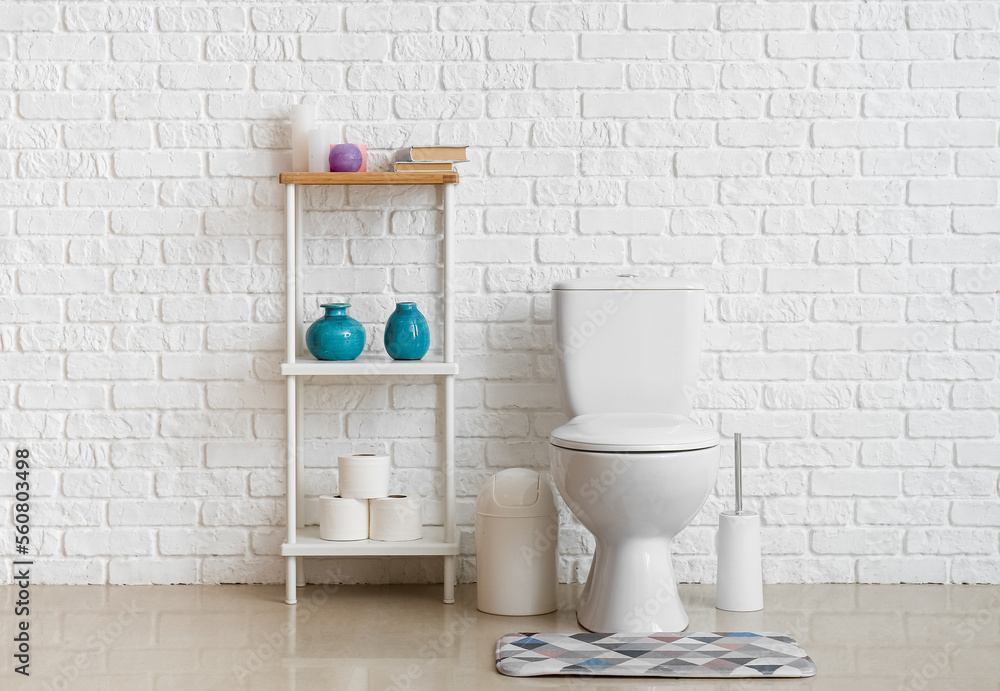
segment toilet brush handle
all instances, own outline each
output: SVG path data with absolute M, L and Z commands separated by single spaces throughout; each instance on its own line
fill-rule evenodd
M 741 433 L 734 433 L 735 478 L 736 514 L 742 514 L 742 496 L 741 463 Z

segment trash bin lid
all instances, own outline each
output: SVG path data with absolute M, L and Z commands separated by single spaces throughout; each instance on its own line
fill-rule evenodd
M 507 517 L 528 517 L 553 515 L 558 513 L 553 491 L 538 471 L 522 468 L 510 468 L 497 473 L 486 482 L 477 499 L 477 514 Z

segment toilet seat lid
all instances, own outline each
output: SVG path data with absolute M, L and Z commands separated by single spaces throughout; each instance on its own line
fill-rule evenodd
M 604 413 L 577 416 L 551 433 L 550 442 L 555 446 L 577 450 L 605 452 L 637 452 L 682 451 L 709 448 L 719 444 L 719 436 L 714 430 L 700 426 L 688 418 L 679 415 L 652 413 Z

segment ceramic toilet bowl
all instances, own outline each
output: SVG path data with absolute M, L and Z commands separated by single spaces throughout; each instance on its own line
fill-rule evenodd
M 553 478 L 560 493 L 575 516 L 596 538 L 596 552 L 578 607 L 578 622 L 590 631 L 629 633 L 685 630 L 689 620 L 677 592 L 670 551 L 671 540 L 696 516 L 713 488 L 719 465 L 718 434 L 679 416 L 650 414 L 582 415 L 553 432 L 550 445 Z

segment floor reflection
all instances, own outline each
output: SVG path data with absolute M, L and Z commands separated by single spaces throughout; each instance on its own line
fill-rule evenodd
M 297 607 L 284 606 L 281 586 L 164 586 L 152 587 L 36 586 L 33 590 L 31 679 L 16 676 L 9 654 L 0 657 L 0 689 L 116 689 L 166 691 L 212 689 L 383 691 L 494 689 L 764 689 L 911 690 L 915 691 L 1000 689 L 1000 587 L 943 586 L 781 585 L 765 587 L 765 610 L 753 614 L 716 611 L 713 586 L 680 586 L 694 630 L 785 632 L 796 638 L 817 663 L 819 675 L 809 680 L 665 680 L 570 678 L 506 678 L 494 671 L 495 640 L 507 632 L 578 631 L 574 609 L 580 586 L 560 586 L 559 611 L 543 616 L 510 618 L 479 613 L 475 606 L 475 586 L 460 586 L 455 606 L 441 605 L 439 586 L 328 586 L 302 588 Z M 5 586 L 0 592 L 5 612 L 13 606 L 15 590 Z

